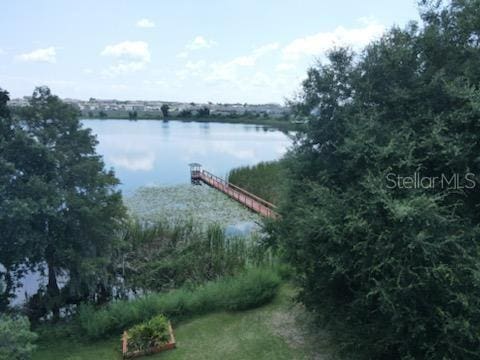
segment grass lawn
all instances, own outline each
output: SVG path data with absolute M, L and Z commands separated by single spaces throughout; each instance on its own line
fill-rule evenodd
M 174 330 L 177 341 L 177 349 L 150 356 L 143 358 L 151 360 L 159 359 L 168 360 L 191 359 L 225 360 L 300 359 L 331 359 L 327 336 L 318 333 L 314 335 L 306 327 L 299 323 L 299 307 L 292 305 L 291 298 L 293 290 L 289 285 L 283 285 L 276 299 L 271 304 L 252 310 L 232 313 L 220 312 L 197 317 L 174 326 Z M 33 358 L 35 360 L 120 360 L 120 335 L 107 340 L 88 344 L 82 343 L 76 343 L 69 340 L 59 340 L 56 344 L 50 343 L 41 343 Z

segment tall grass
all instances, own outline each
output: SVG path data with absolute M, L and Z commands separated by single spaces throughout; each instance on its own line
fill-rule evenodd
M 197 286 L 192 289 L 185 287 L 167 292 L 151 294 L 131 301 L 117 301 L 97 310 L 92 305 L 82 305 L 79 309 L 77 316 L 78 324 L 83 332 L 89 339 L 96 339 L 114 333 L 118 333 L 135 324 L 149 319 L 158 314 L 164 314 L 169 318 L 175 320 L 215 311 L 225 310 L 230 311 L 243 310 L 256 307 L 269 302 L 275 295 L 281 280 L 272 268 L 252 268 L 235 276 L 229 276 Z
M 257 235 L 246 237 L 228 237 L 219 225 L 211 225 L 206 228 L 190 221 L 184 221 L 173 224 L 165 221 L 160 221 L 152 224 L 133 222 L 126 228 L 124 236 L 124 246 L 119 257 L 123 261 L 118 264 L 126 281 L 131 287 L 157 291 L 167 290 L 181 286 L 187 283 L 195 285 L 206 281 L 213 280 L 221 276 L 232 275 L 248 267 L 271 263 L 272 259 L 271 251 L 265 248 Z
M 233 184 L 242 188 L 274 204 L 278 204 L 280 199 L 281 190 L 283 185 L 282 178 L 283 167 L 281 161 L 274 161 L 270 162 L 261 162 L 258 164 L 251 166 L 238 167 L 230 171 L 228 175 L 228 181 Z

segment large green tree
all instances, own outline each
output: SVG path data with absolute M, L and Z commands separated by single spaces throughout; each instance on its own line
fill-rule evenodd
M 47 171 L 49 165 L 45 160 L 47 155 L 46 150 L 29 137 L 12 119 L 7 103 L 9 99 L 7 92 L 0 90 L 0 262 L 3 266 L 3 271 L 0 275 L 4 278 L 5 288 L 0 294 L 0 310 L 5 310 L 17 282 L 28 263 L 38 249 L 38 234 L 32 229 L 31 224 L 33 218 L 43 207 L 48 188 L 40 174 Z
M 301 299 L 312 311 L 338 325 L 340 340 L 371 359 L 472 359 L 480 357 L 480 260 L 479 256 L 480 152 L 480 1 L 462 0 L 443 4 L 421 4 L 422 28 L 413 23 L 403 29 L 394 28 L 356 56 L 344 49 L 334 50 L 329 57 L 329 62 L 310 68 L 300 97 L 294 104 L 297 114 L 310 117 L 307 129 L 299 134 L 296 146 L 287 158 L 289 189 L 281 209 L 282 218 L 275 231 L 298 272 L 302 287 Z M 459 175 L 459 187 L 444 183 L 431 187 L 405 188 L 397 177 L 411 177 L 416 173 L 430 178 Z
M 28 195 L 29 203 L 20 203 L 28 216 L 22 221 L 23 212 L 18 218 L 5 216 L 7 220 L 12 218 L 13 224 L 0 223 L 2 229 L 15 229 L 15 224 L 25 226 L 27 236 L 19 237 L 15 232 L 10 235 L 5 247 L 17 254 L 23 254 L 18 259 L 33 265 L 46 265 L 48 280 L 46 291 L 40 293 L 34 298 L 36 305 L 42 304 L 39 316 L 51 311 L 57 319 L 60 307 L 69 302 L 76 303 L 85 300 L 97 300 L 108 295 L 108 260 L 115 244 L 116 232 L 125 214 L 120 192 L 116 189 L 119 182 L 112 171 L 105 171 L 102 159 L 95 151 L 97 141 L 89 129 L 83 128 L 76 108 L 64 103 L 45 86 L 35 89 L 28 106 L 20 111 L 18 117 L 10 120 L 18 133 L 30 145 L 35 156 L 28 157 L 19 150 L 11 147 L 9 165 L 12 169 L 18 168 L 25 180 L 16 186 L 17 193 L 9 192 L 9 197 L 18 202 Z M 66 286 L 61 291 L 58 282 L 60 275 L 68 279 Z M 8 178 L 4 178 L 1 184 L 7 188 L 11 185 Z M 17 184 L 18 178 L 11 174 L 10 178 Z M 30 168 L 28 173 L 23 171 L 25 164 Z M 25 248 L 18 240 L 24 238 Z M 5 200 L 6 205 L 10 205 L 11 200 Z

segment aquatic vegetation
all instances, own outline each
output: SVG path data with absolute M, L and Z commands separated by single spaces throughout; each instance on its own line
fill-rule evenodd
M 163 291 L 189 284 L 200 284 L 227 275 L 233 275 L 251 266 L 272 265 L 273 254 L 264 244 L 260 235 L 255 232 L 247 236 L 237 236 L 227 235 L 222 227 L 216 224 L 210 224 L 206 228 L 189 220 L 173 224 L 163 221 L 145 224 L 138 221 L 132 222 L 125 227 L 122 239 L 122 246 L 116 259 L 122 259 L 115 266 L 121 273 L 126 285 L 136 289 L 159 291 Z
M 159 219 L 167 219 L 175 222 L 179 219 L 193 219 L 195 222 L 206 225 L 215 223 L 223 227 L 237 228 L 248 227 L 248 224 L 260 223 L 260 217 L 225 195 L 205 185 L 195 186 L 188 184 L 183 185 L 143 187 L 138 189 L 132 196 L 125 197 L 124 201 L 131 215 L 143 221 L 156 221 Z
M 280 203 L 282 188 L 284 187 L 285 177 L 282 160 L 274 161 L 261 162 L 252 166 L 244 166 L 232 169 L 228 175 L 228 181 L 276 205 Z

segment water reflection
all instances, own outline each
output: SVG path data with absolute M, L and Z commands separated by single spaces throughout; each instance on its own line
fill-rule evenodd
M 128 193 L 143 185 L 171 185 L 189 182 L 188 164 L 192 162 L 200 162 L 206 169 L 224 177 L 229 170 L 237 166 L 250 165 L 263 161 L 278 159 L 284 154 L 291 141 L 284 133 L 255 125 L 166 121 L 139 120 L 134 122 L 123 120 L 83 120 L 84 125 L 90 128 L 97 135 L 99 142 L 97 150 L 104 158 L 107 167 L 113 167 L 122 183 L 122 190 Z

